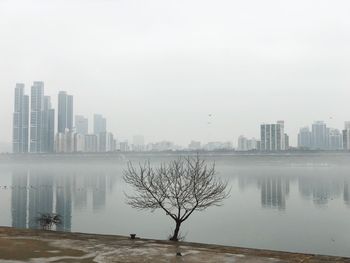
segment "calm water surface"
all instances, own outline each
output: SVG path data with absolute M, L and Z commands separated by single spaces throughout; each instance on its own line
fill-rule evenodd
M 215 161 L 218 175 L 228 180 L 232 189 L 230 198 L 225 201 L 223 207 L 216 207 L 194 214 L 182 225 L 182 233 L 187 241 L 222 244 L 226 245 L 346 256 L 350 256 L 350 157 L 344 156 L 329 158 L 325 156 L 317 157 L 253 157 L 214 156 L 208 157 L 208 161 Z M 39 213 L 54 212 L 61 214 L 64 222 L 57 230 L 110 234 L 122 234 L 137 233 L 140 237 L 166 239 L 173 228 L 173 222 L 164 212 L 158 211 L 153 213 L 132 209 L 125 204 L 124 192 L 130 192 L 129 187 L 122 181 L 122 172 L 129 158 L 135 163 L 147 159 L 154 163 L 170 160 L 172 157 L 120 157 L 112 161 L 52 161 L 12 163 L 0 163 L 0 225 L 34 229 L 37 225 L 34 219 Z

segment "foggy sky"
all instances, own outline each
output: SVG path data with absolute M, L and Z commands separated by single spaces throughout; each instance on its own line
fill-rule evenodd
M 12 118 L 14 89 L 16 82 L 26 83 L 26 93 L 30 94 L 30 85 L 36 80 L 45 81 L 45 94 L 53 97 L 53 106 L 57 109 L 57 94 L 60 89 L 74 95 L 75 113 L 88 116 L 92 129 L 92 113 L 101 113 L 107 117 L 108 129 L 120 139 L 131 139 L 134 134 L 144 134 L 147 143 L 167 139 L 186 146 L 192 138 L 203 142 L 218 140 L 236 142 L 239 135 L 259 138 L 259 124 L 283 119 L 292 144 L 296 144 L 296 137 L 299 127 L 311 124 L 315 120 L 324 120 L 332 127 L 342 129 L 344 120 L 350 120 L 350 2 L 346 0 L 297 0 L 291 1 L 269 0 L 211 0 L 138 0 L 41 0 L 0 0 L 0 142 L 10 142 L 12 135 Z

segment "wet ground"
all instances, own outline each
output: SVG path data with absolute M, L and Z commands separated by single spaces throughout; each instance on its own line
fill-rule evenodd
M 156 262 L 219 262 L 251 263 L 258 262 L 264 263 L 273 262 L 304 262 L 308 263 L 315 262 L 350 262 L 350 259 L 343 258 L 301 254 L 271 251 L 202 244 L 183 242 L 176 243 L 167 241 L 162 241 L 142 239 L 131 240 L 129 237 L 85 234 L 77 233 L 68 233 L 49 231 L 28 230 L 0 227 L 0 262 L 84 262 Z

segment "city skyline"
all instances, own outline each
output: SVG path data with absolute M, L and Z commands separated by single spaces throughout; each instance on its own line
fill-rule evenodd
M 170 141 L 159 141 L 146 143 L 143 135 L 133 135 L 133 139 L 129 146 L 128 140 L 118 138 L 112 133 L 107 130 L 107 119 L 101 114 L 94 114 L 92 131 L 89 135 L 89 120 L 85 116 L 74 114 L 74 97 L 65 91 L 59 91 L 58 95 L 57 116 L 57 121 L 55 119 L 55 111 L 51 103 L 51 97 L 45 95 L 44 82 L 40 81 L 34 81 L 31 87 L 31 96 L 25 95 L 25 85 L 21 83 L 16 83 L 14 91 L 13 132 L 12 147 L 12 153 L 46 153 L 99 152 L 132 151 L 140 152 L 147 151 L 182 150 L 227 150 L 248 151 L 252 150 L 264 152 L 283 151 L 292 149 L 311 150 L 350 150 L 350 121 L 345 121 L 343 130 L 328 127 L 324 121 L 314 121 L 311 125 L 311 131 L 308 125 L 300 128 L 297 137 L 297 145 L 293 146 L 289 144 L 290 137 L 285 131 L 285 120 L 279 120 L 275 123 L 260 123 L 260 139 L 253 138 L 249 139 L 242 135 L 238 136 L 237 145 L 229 141 L 210 141 L 202 145 L 201 141 L 192 140 L 186 147 L 177 145 Z M 31 121 L 28 129 L 28 117 Z M 57 133 L 54 127 L 57 123 Z M 207 116 L 212 117 L 212 113 Z

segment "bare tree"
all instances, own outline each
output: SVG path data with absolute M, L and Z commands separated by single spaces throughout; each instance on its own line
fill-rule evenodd
M 131 162 L 128 163 L 128 167 L 124 172 L 124 180 L 134 188 L 135 192 L 133 195 L 126 194 L 128 204 L 135 208 L 143 210 L 147 209 L 153 211 L 157 209 L 163 209 L 175 222 L 175 230 L 170 240 L 178 241 L 180 227 L 183 222 L 188 219 L 194 211 L 202 211 L 211 206 L 220 206 L 223 200 L 227 198 L 229 194 L 227 190 L 227 183 L 221 180 L 215 176 L 215 165 L 207 166 L 206 162 L 198 157 L 194 157 L 180 158 L 169 163 L 160 165 L 159 167 L 153 168 L 150 163 L 140 164 L 138 169 L 135 169 Z

